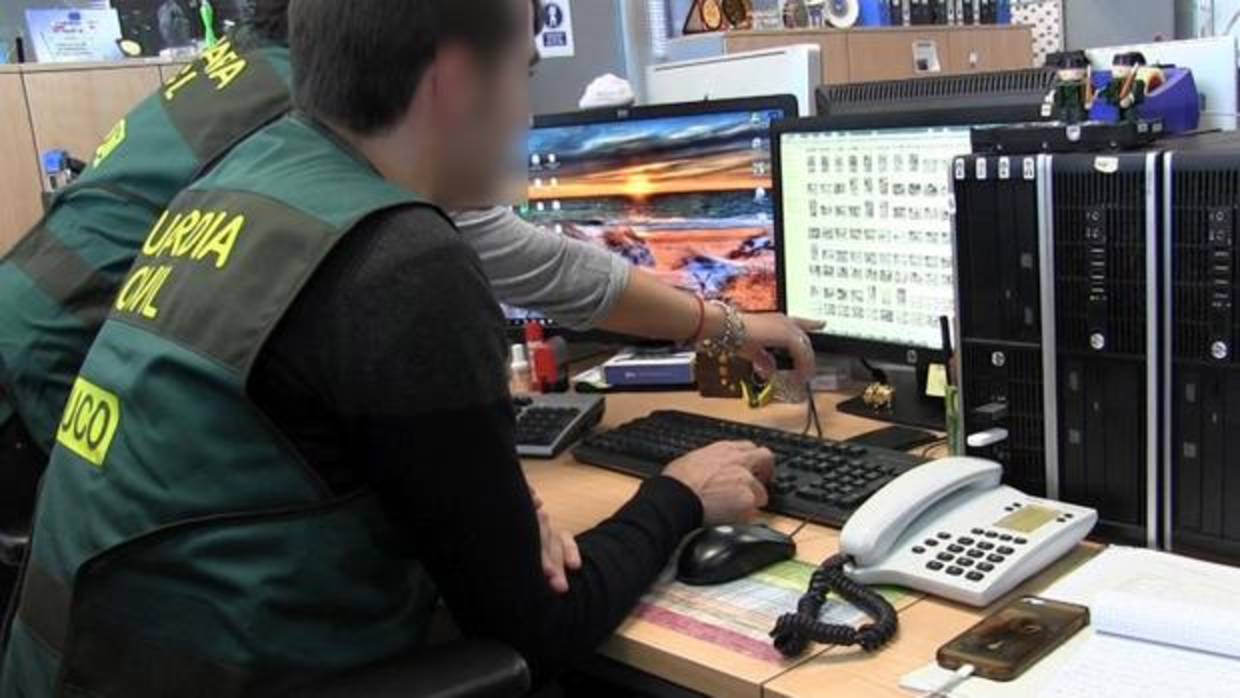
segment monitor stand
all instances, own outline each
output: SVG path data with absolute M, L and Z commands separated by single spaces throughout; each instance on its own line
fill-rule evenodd
M 882 364 L 878 366 L 887 376 L 889 384 L 896 389 L 891 410 L 876 410 L 866 405 L 860 396 L 839 404 L 837 410 L 842 413 L 888 423 L 942 432 L 946 431 L 946 411 L 944 399 L 927 397 L 924 389 L 928 367 L 924 366 L 915 367 Z

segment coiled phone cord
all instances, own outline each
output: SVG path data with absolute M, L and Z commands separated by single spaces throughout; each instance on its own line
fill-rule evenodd
M 857 645 L 869 652 L 876 651 L 892 640 L 898 630 L 898 614 L 889 602 L 876 592 L 848 578 L 844 572 L 848 559 L 845 555 L 836 555 L 825 561 L 813 574 L 806 594 L 799 600 L 796 612 L 782 615 L 769 635 L 774 639 L 774 645 L 785 657 L 794 658 L 803 654 L 811 642 L 845 646 Z M 858 629 L 845 625 L 822 623 L 819 616 L 830 592 L 834 592 L 870 616 L 875 621 Z

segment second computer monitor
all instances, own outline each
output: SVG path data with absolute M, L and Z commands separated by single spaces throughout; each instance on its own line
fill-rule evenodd
M 790 315 L 825 322 L 825 328 L 814 340 L 819 349 L 902 363 L 917 363 L 944 351 L 941 317 L 954 318 L 956 310 L 951 200 L 951 168 L 955 157 L 972 152 L 971 124 L 884 124 L 880 117 L 862 120 L 851 118 L 790 121 L 776 127 L 773 147 L 776 166 L 777 224 L 782 306 Z

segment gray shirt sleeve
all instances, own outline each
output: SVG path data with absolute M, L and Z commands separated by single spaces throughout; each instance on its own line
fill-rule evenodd
M 625 260 L 601 247 L 538 228 L 526 222 L 506 206 L 493 209 L 455 213 L 453 217 L 466 241 L 478 255 L 495 294 L 503 304 L 538 311 L 573 329 L 589 329 L 606 318 L 629 283 L 631 267 Z

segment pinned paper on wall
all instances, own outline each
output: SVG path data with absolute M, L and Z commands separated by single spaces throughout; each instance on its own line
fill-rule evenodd
M 110 9 L 32 9 L 25 11 L 30 39 L 38 62 L 53 63 L 121 60 L 123 56 L 117 43 L 121 36 L 121 29 L 117 11 Z
M 539 53 L 542 58 L 554 58 L 573 57 L 575 53 L 574 36 L 570 0 L 546 0 L 542 6 L 541 29 L 536 39 Z

